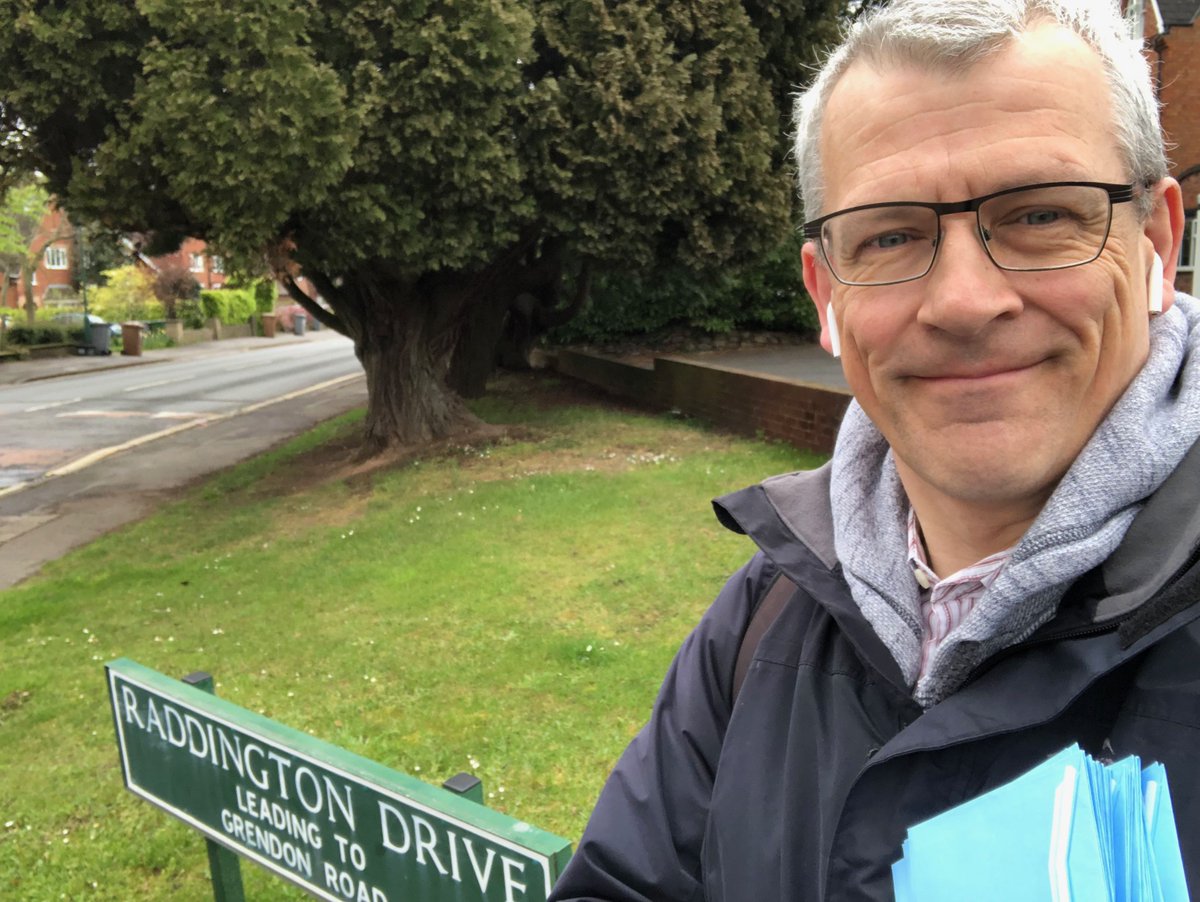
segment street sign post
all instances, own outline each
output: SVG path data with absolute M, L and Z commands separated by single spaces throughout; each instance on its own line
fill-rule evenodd
M 470 902 L 537 902 L 544 899 L 571 854 L 568 841 L 292 729 L 124 658 L 105 665 L 125 784 L 130 791 L 170 813 L 213 840 L 298 885 L 318 898 L 342 902 L 399 902 L 403 900 Z

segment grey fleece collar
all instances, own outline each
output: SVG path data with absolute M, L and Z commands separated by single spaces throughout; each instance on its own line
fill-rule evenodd
M 1014 550 L 1012 558 L 963 623 L 938 648 L 925 675 L 917 682 L 922 632 L 918 588 L 907 563 L 906 522 L 908 504 L 887 443 L 857 403 L 850 404 L 832 459 L 831 498 L 836 550 L 857 605 L 893 655 L 919 703 L 927 708 L 954 692 L 977 666 L 1002 649 L 1022 641 L 1053 616 L 1068 585 L 1112 555 L 1147 498 L 1165 481 L 1200 435 L 1200 301 L 1177 293 L 1174 307 L 1151 324 L 1151 351 L 1147 363 L 1092 436 L 1039 515 Z

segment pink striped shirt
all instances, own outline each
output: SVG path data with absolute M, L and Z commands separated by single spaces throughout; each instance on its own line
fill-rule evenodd
M 934 653 L 941 644 L 969 615 L 978 600 L 997 577 L 1011 556 L 1013 547 L 993 554 L 942 579 L 932 570 L 927 561 L 914 510 L 910 508 L 908 520 L 909 562 L 921 590 L 920 596 L 923 626 L 923 636 L 919 676 L 924 676 Z

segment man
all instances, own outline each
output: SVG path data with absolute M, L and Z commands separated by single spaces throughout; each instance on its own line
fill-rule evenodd
M 728 584 L 676 656 L 649 723 L 620 760 L 554 898 L 626 900 L 891 900 L 891 870 L 907 827 L 1013 778 L 1074 741 L 1104 759 L 1136 754 L 1167 765 L 1191 893 L 1200 898 L 1200 790 L 1194 754 L 1200 744 L 1200 390 L 1200 304 L 1171 287 L 1183 229 L 1180 190 L 1167 171 L 1148 67 L 1107 0 L 898 0 L 859 23 L 799 102 L 797 151 L 809 241 L 803 252 L 805 282 L 820 315 L 822 345 L 840 355 L 854 397 L 830 464 L 814 473 L 784 475 L 716 502 L 721 521 L 753 538 L 761 550 Z M 753 661 L 737 689 L 734 669 L 748 644 Z M 786 587 L 777 613 L 761 614 L 774 586 Z

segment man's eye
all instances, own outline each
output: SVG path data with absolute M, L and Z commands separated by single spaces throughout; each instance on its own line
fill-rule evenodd
M 1019 220 L 1021 224 L 1030 225 L 1045 225 L 1055 223 L 1060 217 L 1060 212 L 1056 210 L 1037 210 L 1024 213 Z
M 1047 226 L 1062 222 L 1070 218 L 1069 214 L 1061 209 L 1045 208 L 1015 211 L 996 224 L 1000 225 L 1009 224 L 1019 226 Z
M 893 249 L 902 246 L 912 240 L 912 236 L 901 232 L 893 232 L 876 236 L 865 242 L 866 247 L 873 249 L 880 249 L 884 250 Z

